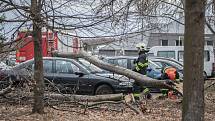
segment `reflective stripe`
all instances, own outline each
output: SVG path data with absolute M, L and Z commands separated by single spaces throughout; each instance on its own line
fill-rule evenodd
M 139 71 L 140 71 L 139 67 L 136 67 L 136 70 Z
M 139 93 L 134 93 L 133 96 L 136 97 L 140 97 L 142 95 Z
M 147 88 L 145 88 L 143 92 L 145 93 L 143 94 L 145 94 L 149 93 L 149 89 Z
M 140 62 L 139 61 L 137 65 L 141 67 L 145 67 L 148 66 L 148 62 L 144 63 L 144 64 Z
M 140 62 L 139 62 L 135 64 L 135 69 L 138 71 L 142 70 L 140 69 L 143 68 L 148 66 L 148 62 L 144 63 L 144 64 Z
M 140 71 L 140 69 L 136 63 L 135 66 L 136 71 Z
M 136 62 L 135 67 L 136 71 L 140 71 L 140 69 L 137 64 Z

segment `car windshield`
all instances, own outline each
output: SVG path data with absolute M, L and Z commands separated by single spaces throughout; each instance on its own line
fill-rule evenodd
M 160 60 L 155 60 L 157 59 L 153 60 L 152 58 L 152 61 L 159 65 L 167 67 L 165 66 L 171 66 L 179 70 L 183 70 L 183 65 L 176 61 L 167 59 L 165 60 L 166 59 Z M 162 65 L 163 62 L 164 65 Z
M 173 61 L 171 61 L 171 64 L 177 68 L 179 69 L 183 69 L 183 66 L 177 62 Z
M 87 68 L 87 70 L 88 70 L 92 73 L 102 73 L 106 72 L 106 71 L 98 67 L 83 59 L 79 59 L 78 62 L 83 65 L 83 66 Z
M 148 67 L 152 69 L 157 71 L 161 71 L 162 68 L 163 67 L 155 63 L 150 60 L 149 59 L 149 63 Z

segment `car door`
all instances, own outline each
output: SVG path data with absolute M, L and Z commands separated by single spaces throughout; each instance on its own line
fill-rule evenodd
M 53 60 L 49 59 L 44 59 L 43 62 L 43 69 L 44 73 L 43 71 L 44 75 L 45 83 L 46 85 L 50 85 L 52 83 L 54 74 L 53 65 Z M 34 63 L 33 61 L 29 67 L 31 67 L 31 70 L 35 71 L 34 70 Z
M 53 87 L 53 83 L 54 85 L 53 81 L 54 77 L 53 79 L 54 75 L 54 71 L 53 67 L 54 65 L 53 60 L 49 59 L 44 59 L 43 61 L 43 65 L 44 77 L 45 81 L 44 79 L 46 86 L 54 88 Z
M 72 61 L 64 60 L 60 60 L 60 59 L 55 61 L 55 71 L 54 82 L 60 90 L 64 93 L 76 93 L 79 89 L 79 82 L 81 78 L 80 78 L 78 74 L 76 74 L 76 72 L 80 72 L 80 68 L 74 64 L 73 63 Z

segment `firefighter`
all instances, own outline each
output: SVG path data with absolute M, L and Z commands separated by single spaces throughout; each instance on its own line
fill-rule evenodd
M 179 81 L 179 74 L 175 68 L 170 66 L 168 66 L 163 69 L 162 70 L 162 79 L 169 79 L 173 81 Z
M 143 43 L 139 43 L 141 44 L 137 44 L 136 48 L 138 49 L 138 55 L 139 55 L 137 60 L 135 62 L 135 67 L 134 71 L 140 73 L 144 75 L 146 75 L 147 71 L 148 63 L 147 55 L 148 49 L 147 51 L 145 44 Z M 144 97 L 150 99 L 151 97 L 150 91 L 147 87 L 143 87 L 143 90 L 142 95 L 144 95 Z
M 142 44 L 138 44 L 136 47 L 138 50 L 138 54 L 139 56 L 135 63 L 135 67 L 134 71 L 135 71 L 144 75 L 146 75 L 148 64 L 147 54 L 148 50 L 146 49 L 145 44 L 141 43 Z
M 162 79 L 167 79 L 171 80 L 166 83 L 173 86 L 174 86 L 174 85 L 173 81 L 178 82 L 180 81 L 179 76 L 179 74 L 175 68 L 173 67 L 167 66 L 169 67 L 164 67 L 166 68 L 162 69 Z M 167 94 L 169 98 L 172 98 L 173 97 L 172 93 L 170 97 L 169 92 L 172 92 L 172 90 L 165 89 L 161 89 L 161 93 L 162 91 L 163 96 L 167 96 Z

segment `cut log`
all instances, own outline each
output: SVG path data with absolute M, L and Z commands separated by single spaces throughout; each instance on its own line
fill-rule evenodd
M 87 102 L 86 101 L 92 102 L 101 101 L 118 101 L 123 99 L 123 94 L 119 93 L 121 94 L 115 94 L 99 95 L 92 96 L 84 95 L 79 95 L 63 94 L 64 95 L 60 94 L 46 94 L 45 96 L 46 98 L 50 98 L 58 100 L 71 101 L 76 101 L 78 102 L 83 101 Z

